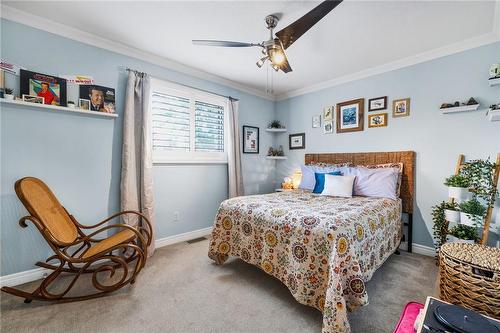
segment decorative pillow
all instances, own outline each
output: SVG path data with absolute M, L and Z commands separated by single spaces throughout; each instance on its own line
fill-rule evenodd
M 325 181 L 325 177 L 326 175 L 339 176 L 343 174 L 339 171 L 333 171 L 335 172 L 325 173 L 315 173 L 315 185 L 313 191 L 313 193 L 317 193 L 318 194 L 323 192 Z
M 321 195 L 329 196 L 344 197 L 352 197 L 353 193 L 353 185 L 356 177 L 351 175 L 352 176 L 337 176 L 326 174 L 325 177 L 325 182 L 323 192 L 322 190 Z
M 312 191 L 314 189 L 316 182 L 315 173 L 321 173 L 323 174 L 332 172 L 341 171 L 342 173 L 342 168 L 331 166 L 332 167 L 327 167 L 316 165 L 301 165 L 301 181 L 299 185 L 300 189 L 308 190 Z
M 299 186 L 300 189 L 309 190 L 313 191 L 315 184 L 315 173 L 313 167 L 308 165 L 301 165 L 301 180 Z
M 354 195 L 373 197 L 381 197 L 396 200 L 398 197 L 397 193 L 398 175 L 398 171 L 393 168 L 377 168 L 373 169 L 361 167 L 353 167 L 355 168 L 350 168 L 346 171 L 346 175 L 351 175 L 356 176 L 354 184 Z
M 400 193 L 401 187 L 403 168 L 404 164 L 401 162 L 397 162 L 399 163 L 387 163 L 383 164 L 363 165 L 357 165 L 357 167 L 361 167 L 371 169 L 389 168 L 393 168 L 397 170 L 398 172 L 397 194 L 397 197 L 400 197 Z

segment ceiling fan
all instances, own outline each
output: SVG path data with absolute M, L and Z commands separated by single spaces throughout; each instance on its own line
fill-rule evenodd
M 192 40 L 194 45 L 214 46 L 225 47 L 261 47 L 264 57 L 258 60 L 256 64 L 260 69 L 268 59 L 272 68 L 276 71 L 282 70 L 285 74 L 292 70 L 284 51 L 293 44 L 299 38 L 331 11 L 343 1 L 334 1 L 327 0 L 323 2 L 306 14 L 288 26 L 276 33 L 274 38 L 273 31 L 279 20 L 277 16 L 273 15 L 266 16 L 265 21 L 270 32 L 270 36 L 269 40 L 258 43 L 251 43 L 216 40 Z

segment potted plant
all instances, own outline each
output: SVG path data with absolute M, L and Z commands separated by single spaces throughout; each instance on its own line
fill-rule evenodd
M 458 204 L 455 202 L 448 202 L 450 203 L 445 203 L 443 208 L 444 208 L 445 219 L 450 223 L 459 223 L 460 221 L 460 213 Z
M 14 100 L 13 89 L 9 88 L 5 88 L 4 91 L 4 98 L 10 100 Z
M 437 253 L 441 246 L 447 241 L 448 231 L 448 223 L 445 218 L 444 210 L 448 203 L 443 201 L 439 204 L 432 207 L 433 231 L 433 235 L 434 243 Z
M 274 120 L 269 123 L 268 128 L 273 129 L 280 129 L 285 128 L 281 123 L 279 120 Z
M 450 242 L 473 243 L 477 240 L 478 237 L 476 228 L 469 226 L 461 224 L 459 224 L 452 228 L 449 233 L 448 239 Z
M 482 224 L 483 219 L 486 212 L 486 207 L 481 204 L 477 199 L 471 199 L 471 200 L 463 202 L 459 204 L 460 212 L 460 222 L 464 225 L 477 227 Z
M 458 174 L 459 175 L 453 175 L 449 177 L 445 180 L 444 185 L 448 186 L 449 196 L 450 198 L 454 198 L 458 200 L 466 200 L 470 198 L 470 194 L 468 190 L 469 182 L 468 178 L 462 175 Z

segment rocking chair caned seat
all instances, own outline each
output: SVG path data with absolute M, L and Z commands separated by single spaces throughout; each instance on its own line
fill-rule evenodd
M 42 282 L 36 290 L 30 293 L 12 287 L 2 287 L 2 291 L 24 298 L 26 303 L 32 300 L 74 301 L 103 296 L 128 284 L 133 284 L 137 275 L 145 265 L 147 257 L 147 249 L 152 240 L 152 230 L 151 225 L 147 218 L 139 212 L 133 211 L 124 211 L 116 214 L 92 226 L 81 225 L 59 202 L 47 185 L 37 178 L 27 177 L 16 181 L 15 190 L 17 195 L 30 214 L 21 218 L 19 222 L 22 228 L 27 227 L 26 221 L 30 221 L 36 226 L 55 254 L 43 262 L 36 262 L 37 266 L 53 270 Z M 81 296 L 66 296 L 82 273 L 92 273 L 92 284 L 96 291 L 90 294 Z M 66 289 L 57 295 L 46 290 L 62 272 L 74 274 L 73 278 Z M 94 229 L 121 215 L 131 215 L 137 219 L 137 227 L 121 224 L 115 224 L 107 225 L 89 234 L 83 233 L 82 229 Z M 102 284 L 98 278 L 98 273 L 107 272 L 113 277 L 117 269 L 122 269 L 122 275 L 110 284 Z M 114 229 L 121 230 L 106 238 L 94 238 L 96 235 Z M 59 264 L 50 264 L 54 260 L 58 260 Z M 129 272 L 131 262 L 134 268 Z

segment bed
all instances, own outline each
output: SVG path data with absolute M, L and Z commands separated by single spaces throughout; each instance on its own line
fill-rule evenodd
M 317 308 L 323 313 L 323 332 L 350 332 L 347 311 L 369 303 L 364 283 L 369 281 L 373 274 L 400 245 L 402 225 L 401 212 L 412 214 L 413 196 L 414 152 L 388 152 L 383 153 L 323 154 L 306 154 L 305 163 L 348 163 L 357 164 L 404 163 L 400 198 L 396 200 L 364 197 L 340 198 L 323 196 L 300 190 L 288 191 L 269 194 L 238 197 L 226 200 L 220 206 L 215 221 L 209 248 L 209 257 L 222 265 L 231 256 L 236 256 L 248 263 L 259 267 L 285 284 L 298 302 Z

